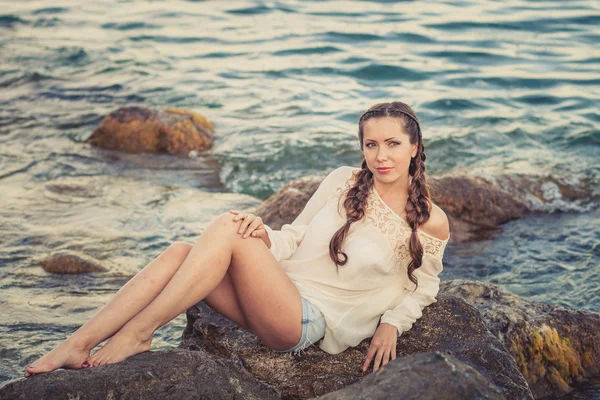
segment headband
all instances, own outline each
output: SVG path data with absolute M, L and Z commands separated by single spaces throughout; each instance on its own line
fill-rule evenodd
M 417 117 L 411 114 L 404 111 L 394 109 L 394 110 L 390 111 L 393 112 L 400 113 L 405 115 L 412 119 L 417 125 L 418 129 L 418 133 L 422 136 L 422 134 L 419 121 L 418 121 Z M 367 115 L 372 114 L 381 113 L 385 111 L 386 110 L 379 109 L 375 109 L 377 110 L 370 110 L 363 113 L 359 119 L 359 122 L 363 120 Z

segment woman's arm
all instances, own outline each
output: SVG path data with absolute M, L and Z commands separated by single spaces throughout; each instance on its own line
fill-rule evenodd
M 385 312 L 381 319 L 381 323 L 387 323 L 397 328 L 398 337 L 404 332 L 409 330 L 416 321 L 421 318 L 423 309 L 431 304 L 437 302 L 436 297 L 439 291 L 439 286 L 440 280 L 438 276 L 443 270 L 443 266 L 441 258 L 437 258 L 430 254 L 425 253 L 423 257 L 423 262 L 420 268 L 416 269 L 413 273 L 418 278 L 418 288 L 414 292 L 414 285 L 411 281 L 411 291 L 405 297 L 400 304 L 393 309 Z
M 268 225 L 264 224 L 271 244 L 270 249 L 272 253 L 278 261 L 288 259 L 292 256 L 303 239 L 307 227 L 317 213 L 324 207 L 328 200 L 334 193 L 335 188 L 345 183 L 352 173 L 353 167 L 344 166 L 333 171 L 322 181 L 317 190 L 308 201 L 304 209 L 292 223 L 283 225 L 279 231 L 271 229 Z

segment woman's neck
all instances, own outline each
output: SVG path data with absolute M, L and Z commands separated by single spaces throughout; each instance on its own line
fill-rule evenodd
M 405 203 L 408 197 L 408 190 L 410 183 L 409 177 L 408 176 L 404 179 L 401 178 L 389 184 L 385 184 L 375 179 L 374 182 L 375 187 L 380 197 L 388 203 L 394 202 Z

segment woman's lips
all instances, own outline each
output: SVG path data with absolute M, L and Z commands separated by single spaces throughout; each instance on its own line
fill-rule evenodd
M 390 167 L 388 168 L 377 168 L 378 172 L 384 174 L 388 172 L 393 168 Z

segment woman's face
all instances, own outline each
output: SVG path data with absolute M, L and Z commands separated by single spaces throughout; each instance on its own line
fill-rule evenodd
M 374 178 L 384 184 L 391 184 L 401 179 L 408 179 L 410 162 L 412 157 L 416 156 L 417 150 L 417 143 L 413 144 L 410 143 L 410 137 L 405 133 L 400 118 L 384 117 L 382 118 L 372 118 L 367 121 L 363 128 L 363 152 L 368 168 L 373 174 Z

